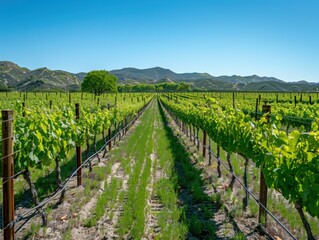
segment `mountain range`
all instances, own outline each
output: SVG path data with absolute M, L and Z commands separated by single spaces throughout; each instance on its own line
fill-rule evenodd
M 220 76 L 216 77 L 206 73 L 176 73 L 170 70 L 159 67 L 145 69 L 127 68 L 109 71 L 118 77 L 118 84 L 130 83 L 134 84 L 149 83 L 176 83 L 185 82 L 191 84 L 192 89 L 202 90 L 245 91 L 315 91 L 319 90 L 319 83 L 314 83 L 305 81 L 293 82 L 286 82 L 273 77 L 261 77 L 256 75 L 248 76 L 240 76 L 236 75 L 228 76 Z M 51 70 L 45 67 L 34 70 L 30 70 L 8 61 L 0 61 L 0 90 L 35 91 L 75 91 L 80 90 L 81 83 L 86 75 L 86 72 L 76 73 L 72 73 L 60 70 Z

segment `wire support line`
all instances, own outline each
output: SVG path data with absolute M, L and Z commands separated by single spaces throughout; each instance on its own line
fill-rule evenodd
M 10 139 L 14 139 L 17 137 L 13 135 L 5 138 L 2 138 L 1 136 L 0 141 L 4 141 Z
M 2 156 L 1 158 L 3 162 L 3 158 L 4 159 L 8 157 L 13 155 L 22 151 L 22 149 L 20 149 L 16 151 L 5 156 Z
M 12 119 L 2 120 L 1 121 L 2 123 L 11 122 L 13 122 L 14 118 L 10 118 Z
M 20 171 L 12 176 L 8 177 L 4 177 L 1 179 L 5 181 L 2 182 L 2 186 L 3 185 L 12 179 L 15 179 L 16 178 L 25 172 L 27 170 L 23 170 L 21 171 Z
M 51 196 L 44 200 L 36 206 L 19 215 L 15 220 L 7 224 L 7 226 L 1 229 L 0 228 L 0 232 L 10 227 L 12 227 L 19 222 L 25 219 L 27 219 L 27 220 L 23 225 L 27 223 L 33 216 L 37 215 L 34 213 L 38 212 L 38 209 L 42 207 L 52 200 L 59 194 L 64 190 L 66 189 L 67 185 L 70 181 L 77 173 L 80 168 L 84 167 L 90 163 L 94 158 L 106 148 L 110 141 L 113 141 L 121 132 L 121 131 L 130 126 L 130 124 L 134 123 L 145 111 L 149 106 L 151 102 L 153 99 L 147 103 L 141 110 L 141 113 L 136 115 L 123 129 L 118 132 L 103 145 L 98 151 L 94 153 L 83 162 L 66 180 L 63 184 L 62 187 L 58 188 L 55 192 L 51 194 Z M 17 232 L 22 228 L 18 228 Z M 32 216 L 29 219 L 28 216 Z
M 267 209 L 251 191 L 244 185 L 236 174 L 230 170 L 222 160 L 210 150 L 207 146 L 202 144 L 200 140 L 197 137 L 197 141 L 201 143 L 201 144 L 204 148 L 208 149 L 209 153 L 213 155 L 218 163 L 222 163 L 221 164 L 237 181 L 248 193 L 256 202 L 256 203 L 264 209 L 270 217 L 274 219 L 276 223 L 280 225 L 280 226 L 292 239 L 297 240 L 294 236 L 284 225 L 284 224 L 279 221 L 277 217 L 272 214 L 269 209 Z

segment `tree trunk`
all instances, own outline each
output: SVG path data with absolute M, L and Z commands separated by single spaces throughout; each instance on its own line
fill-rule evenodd
M 117 126 L 115 122 L 114 127 L 115 134 L 114 137 L 113 141 L 114 139 L 113 144 L 115 147 L 116 140 L 116 136 L 115 138 L 116 134 Z
M 88 159 L 89 158 L 90 146 L 88 138 L 86 142 L 87 147 L 85 148 L 87 148 L 86 151 L 86 159 Z M 89 163 L 89 171 L 92 172 L 92 165 L 90 160 Z
M 60 189 L 64 187 L 63 186 L 61 176 L 60 161 L 58 157 L 55 158 L 56 166 L 56 170 L 55 168 L 56 174 L 56 182 L 58 186 Z M 65 188 L 64 188 L 61 193 L 60 198 L 58 203 L 62 203 L 64 198 L 65 192 Z
M 32 199 L 36 207 L 39 203 L 38 194 L 36 189 L 34 185 L 31 181 L 29 169 L 27 168 L 26 168 L 24 173 L 23 174 L 24 179 L 26 180 L 30 188 L 31 193 L 32 195 Z M 41 216 L 42 220 L 42 224 L 43 226 L 47 225 L 47 216 L 45 212 L 42 207 L 37 208 L 37 209 Z
M 97 146 L 96 139 L 96 135 L 94 135 L 94 153 L 98 152 L 97 151 Z M 99 154 L 96 154 L 97 158 L 98 158 L 98 162 L 100 162 L 100 159 Z
M 315 237 L 314 237 L 309 224 L 304 213 L 302 209 L 302 205 L 300 203 L 296 202 L 295 205 L 296 210 L 297 210 L 300 217 L 302 221 L 304 227 L 307 233 L 307 239 L 310 240 L 315 240 Z
M 244 174 L 243 178 L 245 187 L 248 189 L 248 178 L 247 173 L 249 160 L 246 156 L 245 158 L 245 165 Z M 248 190 L 245 190 L 245 198 L 243 200 L 243 208 L 245 211 L 248 205 L 249 197 L 249 195 Z
M 199 128 L 197 128 L 196 137 L 197 135 L 197 149 L 199 152 L 199 144 L 200 146 L 199 141 Z
M 102 137 L 105 144 L 106 142 L 105 131 L 103 127 L 102 133 Z
M 221 146 L 217 145 L 217 156 L 218 160 L 217 158 L 218 162 L 217 168 L 218 174 L 218 178 L 221 178 L 221 174 L 223 173 L 221 173 L 220 164 L 221 166 L 220 160 L 221 162 L 220 157 L 220 147 Z
M 230 159 L 230 155 L 231 154 L 227 153 L 227 160 L 231 173 L 234 173 L 232 164 L 231 163 Z M 235 178 L 233 174 L 231 180 L 231 181 L 228 187 L 228 188 L 233 189 L 233 184 L 234 186 Z

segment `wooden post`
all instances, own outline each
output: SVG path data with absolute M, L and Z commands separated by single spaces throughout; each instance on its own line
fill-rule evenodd
M 26 116 L 25 109 L 25 102 L 22 102 L 22 117 L 25 117 Z
M 234 109 L 235 107 L 235 93 L 233 91 L 232 95 L 233 107 Z
M 256 102 L 255 115 L 255 120 L 257 120 L 258 114 L 258 98 L 256 98 Z
M 125 119 L 125 127 L 124 134 L 126 134 L 128 130 L 128 125 L 127 127 L 128 121 L 126 116 Z
M 52 100 L 50 100 L 49 105 L 50 109 L 52 109 Z
M 261 101 L 261 95 L 259 93 L 258 99 L 259 105 Z
M 243 175 L 244 179 L 244 184 L 246 188 L 247 189 L 249 188 L 248 183 L 248 178 L 247 173 L 249 160 L 246 156 L 245 158 L 245 161 L 244 176 Z M 249 195 L 248 191 L 249 190 L 245 190 L 245 197 L 243 201 L 243 209 L 245 210 L 248 205 L 249 201 Z
M 111 125 L 108 130 L 108 135 L 109 143 L 108 141 L 109 151 L 112 149 L 111 133 Z
M 188 129 L 188 125 L 186 123 L 185 126 L 186 136 L 189 137 Z
M 263 171 L 262 171 L 264 166 L 262 165 L 260 169 L 260 185 L 259 200 L 262 205 L 266 208 L 267 208 L 267 200 L 268 190 L 264 176 Z M 259 206 L 259 224 L 260 224 L 265 227 L 267 227 L 267 213 L 265 209 L 263 207 Z M 262 112 L 265 113 L 270 113 L 271 111 L 271 106 L 269 105 L 263 105 L 262 108 Z M 267 120 L 269 120 L 269 117 L 267 117 Z
M 296 108 L 297 101 L 296 96 L 294 96 L 294 104 Z
M 81 146 L 76 146 L 76 152 L 77 166 L 78 170 L 77 171 L 77 186 L 83 185 L 82 184 L 82 168 L 78 168 L 81 166 L 82 162 L 82 155 Z M 76 119 L 80 119 L 80 104 L 78 103 L 75 104 Z
M 2 165 L 3 187 L 3 207 L 2 211 L 3 225 L 5 229 L 3 231 L 3 235 L 5 240 L 14 240 L 14 225 L 7 227 L 14 219 L 14 181 L 13 177 L 14 173 L 13 148 L 13 110 L 3 110 L 2 113 Z
M 71 105 L 71 93 L 69 93 L 69 102 Z
M 197 128 L 196 131 L 197 145 L 197 150 L 199 151 L 200 150 L 199 145 L 200 145 L 199 136 L 199 128 Z
M 221 162 L 220 157 L 220 147 L 221 146 L 217 145 L 217 157 L 218 163 L 217 168 L 218 174 L 218 178 L 221 178 L 221 174 L 222 174 L 220 167 L 221 165 L 220 160 Z
M 209 152 L 208 151 L 209 158 L 208 165 L 211 166 L 212 155 L 211 154 L 211 139 L 209 136 L 209 144 L 208 148 Z
M 205 159 L 206 155 L 206 142 L 207 134 L 205 130 L 203 130 L 203 156 Z
M 309 98 L 309 104 L 312 104 L 312 100 L 310 95 Z

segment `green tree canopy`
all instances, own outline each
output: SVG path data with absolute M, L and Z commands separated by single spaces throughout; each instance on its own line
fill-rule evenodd
M 109 73 L 108 71 L 104 70 L 96 70 L 89 72 L 84 79 L 83 83 L 81 84 L 82 90 L 82 91 L 87 92 L 91 92 L 95 94 L 96 95 L 100 95 L 106 92 L 117 92 L 117 77 Z

